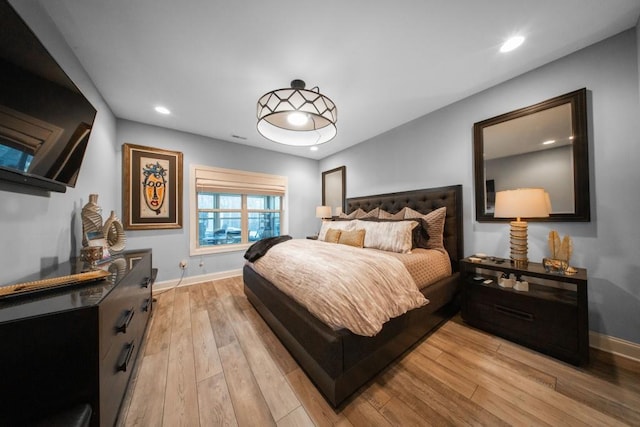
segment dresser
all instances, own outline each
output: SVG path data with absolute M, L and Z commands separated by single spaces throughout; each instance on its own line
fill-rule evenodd
M 90 403 L 92 411 L 91 426 L 114 426 L 142 341 L 152 309 L 152 293 L 153 275 L 151 250 L 125 251 L 98 267 L 110 271 L 110 275 L 99 281 L 0 299 L 0 415 L 10 425 L 22 425 L 80 403 Z M 24 281 L 76 274 L 88 268 L 81 261 L 73 259 Z

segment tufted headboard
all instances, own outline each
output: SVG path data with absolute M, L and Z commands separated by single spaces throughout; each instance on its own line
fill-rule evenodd
M 444 206 L 446 207 L 446 215 L 444 231 L 444 245 L 451 259 L 453 271 L 458 271 L 458 261 L 464 257 L 463 239 L 462 202 L 462 185 L 457 185 L 442 187 L 369 196 L 347 198 L 347 214 L 360 208 L 366 212 L 377 207 L 391 213 L 396 213 L 406 206 L 421 213 L 425 214 Z

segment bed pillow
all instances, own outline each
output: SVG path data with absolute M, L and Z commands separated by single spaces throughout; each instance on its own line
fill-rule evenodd
M 379 212 L 378 218 L 383 219 L 403 220 L 404 218 L 405 208 L 404 208 L 396 213 L 392 214 L 386 211 L 381 209 Z
M 357 215 L 356 214 L 356 219 L 371 218 L 378 218 L 379 213 L 380 209 L 379 208 L 375 208 L 363 214 Z M 361 208 L 360 211 L 362 211 Z
M 342 230 L 333 228 L 329 228 L 326 233 L 324 239 L 325 242 L 336 243 L 338 243 Z
M 443 235 L 446 216 L 446 207 L 442 207 L 432 211 L 427 214 L 423 214 L 410 208 L 406 208 L 405 213 L 405 219 L 418 218 L 422 218 L 426 223 L 429 239 L 427 245 L 427 249 L 438 249 L 445 250 L 443 242 Z
M 324 241 L 326 236 L 327 231 L 331 228 L 344 231 L 345 230 L 350 230 L 354 229 L 354 225 L 355 225 L 353 221 L 323 221 L 320 231 L 318 235 L 318 240 Z
M 401 253 L 410 253 L 412 246 L 412 231 L 419 224 L 415 221 L 377 221 L 355 220 L 355 229 L 366 229 L 364 247 L 377 249 Z
M 363 229 L 357 229 L 355 230 L 346 230 L 341 232 L 337 243 L 342 244 L 348 245 L 356 247 L 363 248 L 365 239 L 366 231 Z
M 344 219 L 355 219 L 359 216 L 367 215 L 365 211 L 360 208 L 348 214 L 342 213 L 339 216 L 339 218 Z
M 412 230 L 412 249 L 417 248 L 428 248 L 428 244 L 429 236 L 427 228 L 427 224 L 423 218 L 417 218 L 408 220 L 400 219 L 385 219 L 379 218 L 375 219 L 371 218 L 367 218 L 362 221 L 387 222 L 408 221 L 412 221 L 416 222 L 417 226 Z

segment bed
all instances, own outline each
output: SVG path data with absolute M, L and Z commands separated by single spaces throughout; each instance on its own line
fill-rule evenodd
M 373 336 L 358 335 L 344 328 L 336 330 L 328 326 L 256 271 L 250 262 L 243 267 L 244 291 L 248 299 L 331 405 L 336 408 L 389 364 L 458 311 L 459 307 L 458 262 L 463 256 L 462 209 L 462 186 L 451 186 L 362 197 L 347 199 L 347 214 L 360 210 L 365 213 L 379 208 L 392 215 L 407 207 L 424 215 L 442 207 L 447 208 L 444 222 L 443 243 L 451 263 L 451 274 L 420 290 L 429 303 L 392 319 L 385 323 L 380 331 Z

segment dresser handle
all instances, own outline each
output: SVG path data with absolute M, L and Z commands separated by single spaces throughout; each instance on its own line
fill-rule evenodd
M 508 316 L 528 321 L 534 321 L 534 315 L 530 313 L 525 312 L 515 309 L 501 305 L 495 304 L 494 309 L 499 312 Z
M 151 283 L 152 283 L 153 279 L 150 277 L 146 277 L 141 284 L 141 287 L 146 288 L 148 288 Z
M 122 354 L 121 354 L 117 368 L 117 371 L 121 371 L 126 372 L 127 370 L 127 366 L 129 363 L 134 351 L 135 346 L 133 342 L 133 341 L 126 346 L 128 347 L 125 347 L 126 353 Z
M 135 313 L 134 309 L 133 307 L 128 310 L 127 314 L 123 317 L 121 322 L 120 324 L 116 326 L 116 332 L 119 333 L 121 332 L 126 334 L 127 330 L 127 328 L 131 322 Z
M 148 312 L 149 311 L 149 307 L 151 303 L 151 299 L 149 298 L 146 298 L 142 307 L 142 311 L 144 312 Z

